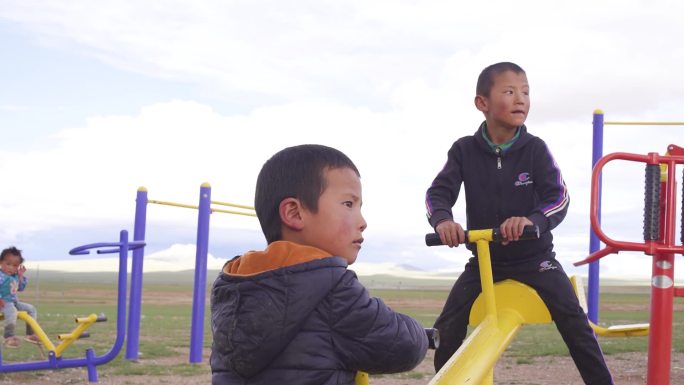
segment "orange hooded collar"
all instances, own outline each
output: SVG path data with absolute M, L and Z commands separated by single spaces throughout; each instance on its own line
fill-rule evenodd
M 250 251 L 226 263 L 223 268 L 223 273 L 236 276 L 249 276 L 284 267 L 304 263 L 309 261 L 331 257 L 331 254 L 315 247 L 302 245 L 288 241 L 277 241 L 272 243 L 263 251 Z

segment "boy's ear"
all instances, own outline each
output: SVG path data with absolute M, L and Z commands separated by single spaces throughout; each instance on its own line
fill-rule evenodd
M 282 200 L 279 206 L 279 213 L 281 221 L 284 225 L 293 230 L 299 230 L 303 229 L 304 225 L 303 217 L 302 212 L 303 207 L 298 199 L 291 197 L 289 197 Z
M 477 95 L 474 100 L 475 105 L 478 110 L 482 112 L 486 112 L 488 108 L 486 98 L 480 95 Z

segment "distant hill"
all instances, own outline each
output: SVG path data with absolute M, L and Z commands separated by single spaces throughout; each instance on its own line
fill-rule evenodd
M 39 282 L 62 282 L 66 281 L 73 282 L 110 284 L 115 285 L 118 279 L 118 272 L 69 272 L 59 271 L 41 270 L 37 275 L 33 274 L 29 277 L 31 286 Z M 147 284 L 162 285 L 185 285 L 192 286 L 194 279 L 194 270 L 185 270 L 174 272 L 145 272 L 143 275 L 143 285 Z M 218 274 L 220 270 L 208 270 L 207 275 L 207 283 L 211 284 Z M 130 273 L 128 279 L 130 280 Z
M 374 288 L 402 288 L 406 289 L 413 288 L 450 288 L 453 284 L 453 278 L 422 278 L 402 277 L 394 275 L 376 274 L 378 275 L 360 275 L 359 279 L 364 285 Z M 119 274 L 115 272 L 72 272 L 41 270 L 38 275 L 30 275 L 31 286 L 41 282 L 62 282 L 66 281 L 73 282 L 110 284 L 115 285 Z M 192 286 L 194 281 L 194 270 L 184 270 L 175 272 L 145 272 L 143 276 L 143 285 L 165 285 Z M 207 285 L 211 285 L 221 270 L 207 270 Z
M 402 276 L 387 274 L 381 274 L 359 275 L 359 280 L 367 287 L 371 289 L 437 290 L 448 290 L 452 287 L 457 275 L 453 273 L 424 273 L 419 276 Z M 114 272 L 72 272 L 41 270 L 37 275 L 33 274 L 29 277 L 31 286 L 44 282 L 48 283 L 70 281 L 68 282 L 97 283 L 116 285 L 118 274 Z M 145 272 L 143 278 L 143 285 L 163 285 L 192 287 L 194 280 L 194 269 L 172 272 Z M 649 287 L 649 281 L 621 280 L 606 278 L 601 278 L 600 285 L 603 291 L 611 291 L 615 288 L 633 287 L 640 292 Z M 207 287 L 211 285 L 221 270 L 211 269 L 207 271 Z M 588 281 L 584 276 L 584 286 Z

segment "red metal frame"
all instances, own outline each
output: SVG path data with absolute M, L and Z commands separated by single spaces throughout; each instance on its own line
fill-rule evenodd
M 684 294 L 684 289 L 674 287 L 674 254 L 684 254 L 684 245 L 675 245 L 677 193 L 676 186 L 676 164 L 684 164 L 684 149 L 671 144 L 668 148 L 668 155 L 661 156 L 656 153 L 641 155 L 626 153 L 615 153 L 604 156 L 596 163 L 592 175 L 592 180 L 590 220 L 592 228 L 606 247 L 592 254 L 582 261 L 575 263 L 577 266 L 595 261 L 609 254 L 621 251 L 640 251 L 653 256 L 651 287 L 651 306 L 648 357 L 648 368 L 647 385 L 670 385 L 673 306 L 673 296 Z M 661 178 L 660 205 L 660 226 L 659 239 L 655 241 L 646 241 L 641 243 L 618 241 L 609 238 L 602 230 L 598 219 L 599 213 L 599 180 L 603 167 L 612 160 L 623 160 L 647 163 L 653 165 L 667 165 L 667 179 Z

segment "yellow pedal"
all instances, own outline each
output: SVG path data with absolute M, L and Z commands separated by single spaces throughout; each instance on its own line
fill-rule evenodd
M 77 317 L 75 318 L 75 322 L 81 324 L 88 323 L 92 323 L 97 321 L 97 315 L 93 314 L 90 315 L 86 317 Z
M 76 339 L 89 338 L 91 333 L 86 331 L 75 337 L 73 333 L 70 333 L 60 334 L 56 337 L 60 340 Z

